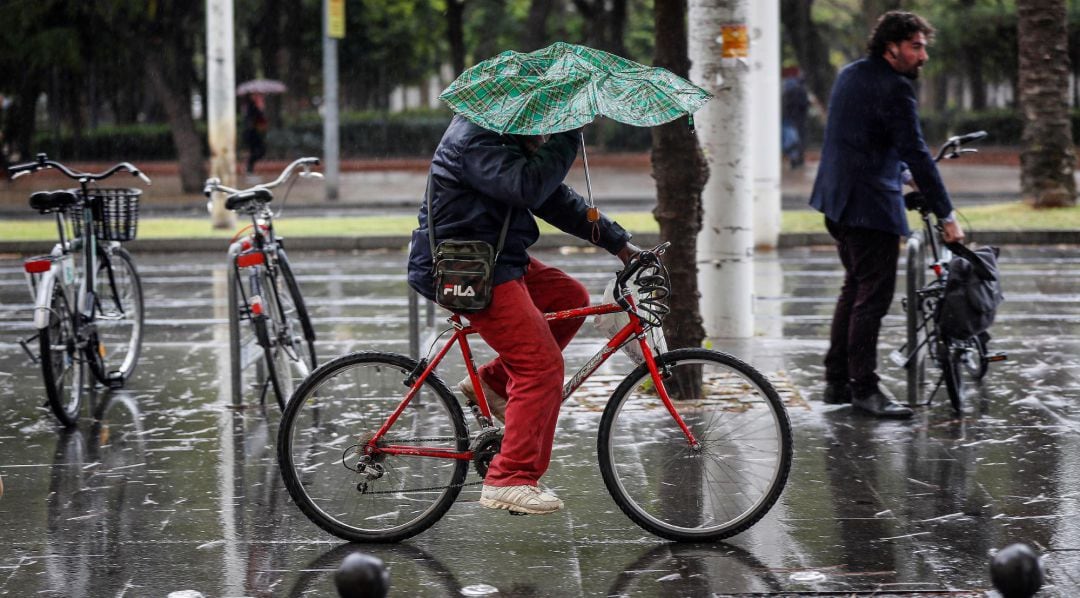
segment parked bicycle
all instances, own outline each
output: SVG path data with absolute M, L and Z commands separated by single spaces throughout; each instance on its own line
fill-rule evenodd
M 703 349 L 684 349 L 655 353 L 648 341 L 649 331 L 661 325 L 670 288 L 661 258 L 667 244 L 639 253 L 616 278 L 615 302 L 545 315 L 551 322 L 624 312 L 628 322 L 564 384 L 564 401 L 624 344 L 637 342 L 644 359 L 614 390 L 599 423 L 597 448 L 600 470 L 610 495 L 628 517 L 647 531 L 675 541 L 712 541 L 740 533 L 762 518 L 777 500 L 786 482 L 792 458 L 792 438 L 788 415 L 775 389 L 759 371 L 729 354 Z M 502 428 L 496 427 L 473 361 L 469 338 L 476 331 L 455 314 L 448 318 L 453 334 L 428 358 L 419 361 L 394 353 L 358 352 L 327 362 L 306 379 L 289 401 L 278 430 L 278 459 L 286 487 L 302 512 L 321 528 L 343 539 L 360 542 L 395 542 L 418 534 L 440 520 L 467 486 L 478 490 L 483 481 L 465 482 L 471 464 L 481 479 L 501 446 Z M 459 401 L 435 370 L 456 345 L 477 395 L 469 410 L 478 429 L 471 433 Z M 630 281 L 639 289 L 635 296 L 626 289 Z
M 231 388 L 233 400 L 239 402 L 243 394 L 245 370 L 255 374 L 250 384 L 258 390 L 260 404 L 265 404 L 267 393 L 271 391 L 282 410 L 297 381 L 307 376 L 317 365 L 314 330 L 302 295 L 285 252 L 284 239 L 276 235 L 273 222 L 277 216 L 270 207 L 273 197 L 271 190 L 286 182 L 290 182 L 282 204 L 294 182 L 294 173 L 303 178 L 322 178 L 310 168 L 320 163 L 318 158 L 308 157 L 296 160 L 287 166 L 276 180 L 241 190 L 223 185 L 218 177 L 206 180 L 204 191 L 208 198 L 215 192 L 226 193 L 226 209 L 250 216 L 251 222 L 234 236 L 229 248 L 228 294 Z M 242 325 L 246 320 L 251 326 Z
M 40 363 L 49 406 L 62 425 L 73 426 L 77 421 L 84 398 L 93 388 L 94 379 L 110 388 L 122 387 L 136 368 L 141 348 L 144 306 L 141 282 L 133 260 L 121 243 L 136 238 L 140 190 L 132 188 L 99 188 L 94 185 L 123 169 L 150 185 L 150 179 L 129 162 L 120 163 L 99 174 L 80 172 L 51 159 L 39 153 L 34 161 L 7 168 L 13 179 L 51 168 L 80 183 L 77 189 L 34 192 L 29 199 L 30 208 L 55 217 L 59 239 L 50 254 L 25 259 L 24 268 L 35 306 L 33 323 L 38 333 L 19 342 L 33 361 Z M 36 355 L 29 345 L 35 340 L 39 341 Z
M 943 383 L 954 412 L 960 413 L 965 390 L 964 371 L 975 381 L 981 381 L 987 372 L 989 363 L 1007 359 L 1004 353 L 990 354 L 987 346 L 990 336 L 986 331 L 966 339 L 952 338 L 942 330 L 941 321 L 943 303 L 949 272 L 949 265 L 954 255 L 962 255 L 978 267 L 978 261 L 964 245 L 943 243 L 941 223 L 931 223 L 929 207 L 916 195 L 909 195 L 908 207 L 919 212 L 923 230 L 912 235 L 907 244 L 906 295 L 902 301 L 906 316 L 906 342 L 894 355 L 894 360 L 907 370 L 908 401 L 910 405 L 928 404 Z M 940 148 L 935 160 L 953 159 L 978 150 L 962 146 L 987 137 L 985 130 L 951 138 Z M 927 382 L 926 362 L 934 364 L 940 373 L 928 398 L 924 402 L 922 396 Z M 928 284 L 925 279 L 927 270 L 935 276 Z

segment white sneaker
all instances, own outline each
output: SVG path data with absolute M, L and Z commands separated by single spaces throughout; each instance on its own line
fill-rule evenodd
M 479 503 L 488 508 L 508 510 L 513 513 L 538 514 L 550 514 L 562 508 L 564 503 L 557 497 L 549 493 L 541 491 L 538 487 L 529 485 L 505 486 L 506 487 L 492 486 L 484 484 Z
M 482 388 L 490 410 L 493 417 L 503 424 L 505 420 L 505 411 L 508 400 L 495 391 L 481 379 Z M 466 398 L 471 403 L 478 403 L 476 394 L 470 378 L 467 377 L 458 384 L 458 389 Z

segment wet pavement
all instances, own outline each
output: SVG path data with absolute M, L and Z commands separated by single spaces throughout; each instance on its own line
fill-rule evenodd
M 435 527 L 399 545 L 358 547 L 383 559 L 391 570 L 392 596 L 476 595 L 487 584 L 504 596 L 694 596 L 737 593 L 856 592 L 981 595 L 988 589 L 990 551 L 1025 540 L 1044 556 L 1049 579 L 1041 596 L 1074 596 L 1080 591 L 1080 249 L 1004 247 L 1002 261 L 1005 297 L 991 347 L 1010 353 L 967 398 L 963 417 L 954 417 L 942 392 L 910 422 L 879 422 L 819 402 L 822 355 L 840 275 L 832 249 L 808 247 L 758 255 L 755 338 L 712 343 L 757 365 L 781 388 L 792 417 L 796 452 L 791 476 L 781 500 L 759 524 L 725 543 L 674 545 L 642 532 L 608 497 L 595 462 L 595 433 L 603 403 L 593 397 L 571 398 L 560 419 L 551 470 L 544 480 L 566 503 L 566 510 L 550 517 L 511 517 L 462 500 Z M 273 455 L 277 409 L 233 406 L 229 395 L 224 260 L 217 254 L 136 255 L 147 299 L 145 339 L 140 367 L 126 389 L 98 395 L 76 430 L 63 432 L 44 406 L 40 374 L 16 342 L 29 334 L 30 303 L 16 256 L 0 256 L 0 469 L 6 491 L 0 503 L 0 596 L 164 596 L 189 590 L 207 596 L 332 596 L 334 569 L 355 546 L 345 545 L 308 522 L 286 495 Z M 290 255 L 314 318 L 323 358 L 362 349 L 408 352 L 407 296 L 400 251 L 297 253 Z M 580 277 L 597 297 L 617 263 L 604 253 L 545 252 L 538 256 Z M 601 339 L 588 324 L 566 353 L 571 369 L 596 351 Z M 883 333 L 881 347 L 899 347 L 904 325 L 897 299 Z M 885 384 L 902 397 L 904 374 L 881 356 Z M 611 381 L 630 368 L 621 354 L 599 371 Z M 444 379 L 459 380 L 461 364 L 449 363 Z

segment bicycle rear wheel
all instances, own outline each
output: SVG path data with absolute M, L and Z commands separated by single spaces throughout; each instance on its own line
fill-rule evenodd
M 405 383 L 417 362 L 398 354 L 363 352 L 344 356 L 323 365 L 302 383 L 284 411 L 278 434 L 278 460 L 285 485 L 298 507 L 312 522 L 333 535 L 353 542 L 395 542 L 415 535 L 432 526 L 450 508 L 460 492 L 470 463 L 459 459 L 375 453 L 365 461 L 362 450 L 400 404 L 408 388 Z M 379 447 L 390 444 L 437 450 L 466 451 L 470 441 L 460 405 L 443 382 L 431 375 L 379 442 Z
M 40 358 L 48 405 L 61 424 L 68 427 L 74 426 L 77 422 L 84 397 L 89 394 L 91 387 L 89 369 L 85 357 L 77 347 L 73 326 L 72 314 L 62 288 L 58 285 L 54 287 L 50 307 L 49 325 L 39 332 Z
M 656 357 L 674 406 L 701 446 L 692 449 L 684 434 L 662 403 L 645 364 L 638 367 L 617 387 L 604 412 L 599 428 L 598 455 L 601 473 L 612 498 L 629 518 L 651 533 L 675 541 L 713 541 L 741 533 L 763 517 L 778 498 L 786 482 L 792 460 L 792 438 L 788 416 L 774 388 L 760 372 L 728 354 L 702 349 L 679 349 Z
M 144 302 L 141 281 L 130 255 L 124 248 L 117 246 L 102 250 L 95 282 L 96 311 L 95 320 L 102 361 L 102 374 L 114 384 L 121 385 L 130 377 L 136 367 L 141 350 L 142 331 L 144 318 Z

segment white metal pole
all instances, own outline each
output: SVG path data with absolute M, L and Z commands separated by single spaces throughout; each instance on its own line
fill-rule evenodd
M 748 48 L 746 0 L 689 0 L 689 51 L 692 64 L 691 80 L 714 94 L 715 98 L 694 116 L 711 175 L 703 192 L 703 227 L 698 239 L 699 288 L 701 293 L 701 308 L 706 334 L 711 337 L 743 338 L 752 336 L 754 328 L 753 317 L 753 209 L 751 153 L 749 149 Z
M 236 169 L 236 96 L 235 89 L 233 0 L 207 0 L 207 97 L 208 141 L 210 152 L 210 175 L 220 179 L 225 186 L 235 187 Z M 212 227 L 217 228 L 232 228 L 235 224 L 235 217 L 233 213 L 225 209 L 223 193 L 215 193 L 210 204 Z
M 339 174 L 340 170 L 339 147 L 338 75 L 337 40 L 330 35 L 330 19 L 329 0 L 323 0 L 323 77 L 324 85 L 323 102 L 324 136 L 323 169 L 327 201 L 334 201 L 339 198 Z
M 757 247 L 776 247 L 779 239 L 782 203 L 781 179 L 782 175 L 781 136 L 781 88 L 780 9 L 778 0 L 756 0 L 749 3 L 750 63 L 750 96 L 753 100 L 753 109 L 750 138 L 752 142 L 754 179 L 754 237 Z

